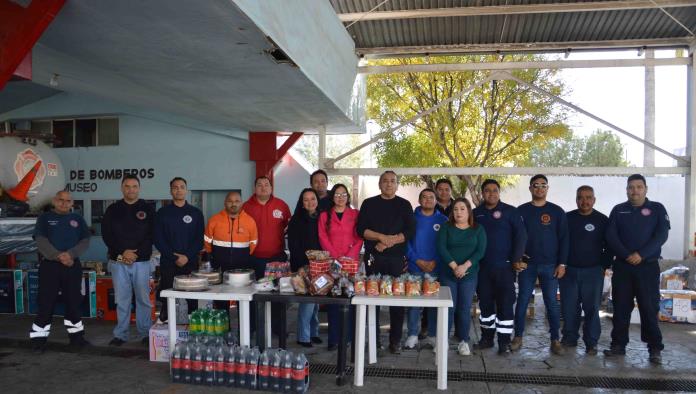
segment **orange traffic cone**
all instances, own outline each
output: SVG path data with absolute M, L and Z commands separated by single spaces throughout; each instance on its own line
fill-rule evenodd
M 22 179 L 15 187 L 11 189 L 6 191 L 9 196 L 15 200 L 25 202 L 28 200 L 28 193 L 42 163 L 39 159 L 32 168 Z

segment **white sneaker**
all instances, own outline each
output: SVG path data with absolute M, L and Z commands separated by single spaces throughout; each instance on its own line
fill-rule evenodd
M 436 342 L 436 338 L 428 336 L 428 337 L 425 338 L 422 343 L 423 346 L 429 346 L 436 350 L 436 348 L 437 343 Z
M 167 324 L 167 321 L 164 321 L 164 322 L 159 318 L 158 317 L 155 323 L 156 325 L 160 325 Z
M 414 349 L 418 343 L 418 337 L 416 336 L 408 336 L 404 344 L 404 347 L 407 349 Z
M 458 346 L 458 353 L 463 356 L 467 356 L 471 355 L 469 344 L 465 341 L 461 341 Z

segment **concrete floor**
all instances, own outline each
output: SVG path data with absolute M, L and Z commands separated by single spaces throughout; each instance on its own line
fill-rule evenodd
M 176 393 L 230 391 L 224 388 L 192 386 L 169 383 L 168 364 L 149 362 L 147 348 L 135 340 L 119 348 L 107 347 L 114 323 L 85 319 L 87 337 L 94 345 L 91 349 L 78 353 L 71 352 L 66 348 L 67 336 L 62 327 L 62 319 L 55 319 L 48 352 L 42 355 L 34 355 L 28 348 L 27 335 L 32 320 L 31 316 L 0 315 L 0 372 L 1 392 L 14 393 L 50 392 L 55 393 L 159 392 Z M 696 379 L 696 326 L 661 323 L 666 346 L 663 366 L 653 366 L 647 360 L 647 349 L 639 342 L 640 332 L 638 325 L 631 326 L 631 339 L 625 359 L 608 359 L 603 356 L 585 356 L 583 344 L 562 356 L 549 355 L 547 327 L 540 298 L 537 297 L 536 317 L 527 322 L 528 327 L 523 350 L 508 357 L 499 357 L 493 348 L 465 358 L 456 354 L 456 342 L 450 341 L 448 369 L 452 371 L 520 374 L 551 377 L 556 376 L 582 377 L 587 376 L 650 378 L 659 379 Z M 397 393 L 437 392 L 435 380 L 427 380 L 365 377 L 365 385 L 361 388 L 353 387 L 351 383 L 341 387 L 335 385 L 333 375 L 312 374 L 309 391 L 324 393 L 362 392 Z M 487 393 L 635 392 L 571 386 L 527 385 L 469 381 L 457 382 L 449 381 L 448 392 Z M 424 348 L 416 350 L 406 350 L 399 356 L 380 353 L 376 366 L 384 368 L 435 370 L 432 350 Z M 311 363 L 335 363 L 336 351 L 328 352 L 323 344 L 304 351 Z M 288 324 L 290 348 L 295 348 L 295 324 L 296 308 L 290 307 Z M 603 317 L 600 350 L 608 346 L 611 320 Z M 477 324 L 472 324 L 472 341 L 477 341 L 479 336 Z M 321 326 L 321 335 L 326 341 L 326 324 Z M 388 313 L 383 309 L 382 322 L 388 321 Z M 387 341 L 386 330 L 382 330 L 383 342 Z M 321 320 L 325 322 L 326 314 L 320 313 Z

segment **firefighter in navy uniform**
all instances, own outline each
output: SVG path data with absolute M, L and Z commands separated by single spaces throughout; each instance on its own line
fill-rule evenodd
M 629 332 L 630 316 L 634 306 L 634 298 L 638 305 L 641 322 L 641 340 L 647 343 L 650 363 L 661 364 L 661 352 L 664 347 L 658 321 L 658 315 L 660 295 L 659 290 L 659 280 L 660 270 L 658 261 L 662 246 L 667 240 L 670 227 L 669 218 L 663 204 L 646 199 L 647 189 L 645 178 L 639 174 L 628 176 L 627 189 L 628 201 L 615 206 L 611 212 L 606 235 L 608 245 L 616 257 L 613 265 L 612 296 L 614 310 L 611 347 L 603 351 L 606 356 L 625 356 L 625 348 L 629 341 Z
M 61 191 L 53 198 L 53 211 L 44 213 L 37 219 L 34 235 L 41 258 L 39 269 L 38 312 L 31 329 L 30 336 L 35 351 L 44 352 L 51 327 L 53 311 L 60 291 L 66 306 L 64 324 L 68 332 L 71 346 L 79 348 L 90 344 L 84 338 L 84 327 L 80 316 L 82 271 L 79 256 L 85 252 L 89 245 L 90 234 L 83 218 L 77 214 L 71 212 L 73 201 L 69 192 Z
M 493 347 L 496 333 L 498 337 L 498 353 L 502 355 L 510 354 L 510 345 L 513 328 L 514 311 L 513 307 L 516 298 L 514 285 L 516 276 L 513 264 L 521 260 L 523 255 L 527 240 L 526 229 L 517 208 L 504 203 L 500 201 L 500 186 L 498 182 L 492 179 L 486 179 L 482 185 L 483 203 L 473 211 L 476 221 L 482 225 L 486 232 L 488 241 L 485 254 L 480 263 L 477 291 L 481 313 L 479 320 L 482 336 L 480 341 L 474 348 L 484 349 Z

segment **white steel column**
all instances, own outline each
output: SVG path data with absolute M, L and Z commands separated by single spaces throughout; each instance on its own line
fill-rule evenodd
M 319 127 L 318 157 L 318 163 L 317 167 L 321 169 L 325 168 L 326 154 L 326 129 L 325 124 Z
M 691 156 L 690 173 L 685 176 L 685 206 L 684 256 L 686 258 L 692 255 L 696 248 L 694 244 L 696 236 L 696 89 L 695 66 L 692 61 L 691 66 L 687 66 L 687 108 L 686 147 L 686 154 Z M 696 43 L 690 47 L 690 55 L 692 59 L 696 50 Z
M 649 142 L 655 144 L 655 66 L 646 62 L 645 71 L 645 84 L 644 89 L 645 93 L 644 122 L 644 139 Z M 655 150 L 646 145 L 643 145 L 644 152 L 643 167 L 654 167 L 655 163 Z M 653 49 L 647 49 L 645 52 L 645 60 L 654 59 L 655 54 Z

